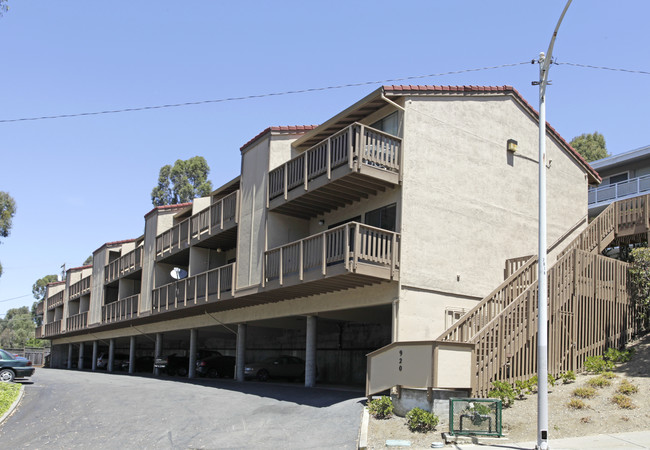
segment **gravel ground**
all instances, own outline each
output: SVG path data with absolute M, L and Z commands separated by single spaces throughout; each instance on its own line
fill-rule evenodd
M 567 384 L 558 383 L 549 390 L 549 439 L 592 435 L 603 433 L 615 433 L 650 429 L 650 334 L 629 345 L 637 351 L 631 361 L 616 367 L 613 371 L 616 377 L 611 380 L 611 385 L 597 390 L 595 398 L 583 400 L 588 408 L 582 409 L 572 409 L 566 405 L 573 398 L 572 393 L 576 388 L 586 386 L 587 381 L 596 376 L 589 374 L 578 374 L 575 382 Z M 396 417 L 386 420 L 377 420 L 370 417 L 368 448 L 373 449 L 385 448 L 386 439 L 402 439 L 411 441 L 411 448 L 430 448 L 432 442 L 442 441 L 441 433 L 449 430 L 447 417 L 443 417 L 436 430 L 425 434 L 409 432 L 403 418 Z M 503 410 L 503 431 L 507 439 L 503 444 L 536 440 L 537 420 L 537 395 L 530 395 L 523 400 L 518 400 L 509 408 Z M 627 380 L 638 387 L 638 392 L 630 396 L 634 409 L 622 409 L 611 400 L 623 380 Z

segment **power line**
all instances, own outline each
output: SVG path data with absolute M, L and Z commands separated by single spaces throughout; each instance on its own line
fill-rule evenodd
M 650 75 L 650 72 L 646 71 L 626 69 L 620 68 L 613 68 L 602 66 L 597 66 L 584 64 L 565 62 L 554 62 L 554 64 L 561 65 L 567 65 L 577 67 L 597 69 L 604 70 L 615 71 L 640 74 Z
M 369 81 L 322 87 L 286 91 L 226 98 L 169 104 L 127 108 L 100 111 L 33 117 L 10 119 L 0 119 L 0 123 L 8 123 L 13 122 L 68 118 L 86 116 L 121 113 L 139 111 L 190 106 L 213 103 L 219 103 L 287 95 L 363 86 L 368 85 L 391 83 L 419 79 L 436 77 L 503 68 L 517 66 L 531 63 L 529 60 L 524 62 L 506 64 L 438 73 L 373 81 Z
M 24 295 L 16 297 L 0 300 L 0 302 L 5 302 L 22 298 L 27 297 L 33 295 L 31 294 L 28 294 Z

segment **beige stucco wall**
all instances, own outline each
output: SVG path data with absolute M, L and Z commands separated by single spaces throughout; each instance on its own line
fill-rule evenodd
M 201 211 L 211 205 L 211 197 L 202 197 L 200 198 L 196 198 L 192 200 L 192 215 L 193 215 Z

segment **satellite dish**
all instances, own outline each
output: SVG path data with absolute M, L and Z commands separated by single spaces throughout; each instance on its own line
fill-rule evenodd
M 189 273 L 185 270 L 178 267 L 176 267 L 172 269 L 170 273 L 171 277 L 177 280 L 183 279 L 187 277 Z

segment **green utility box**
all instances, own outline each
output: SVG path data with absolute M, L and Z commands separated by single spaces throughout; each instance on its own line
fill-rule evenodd
M 469 398 L 449 398 L 449 417 L 450 435 L 477 435 L 502 437 L 502 405 L 501 400 L 497 399 Z

